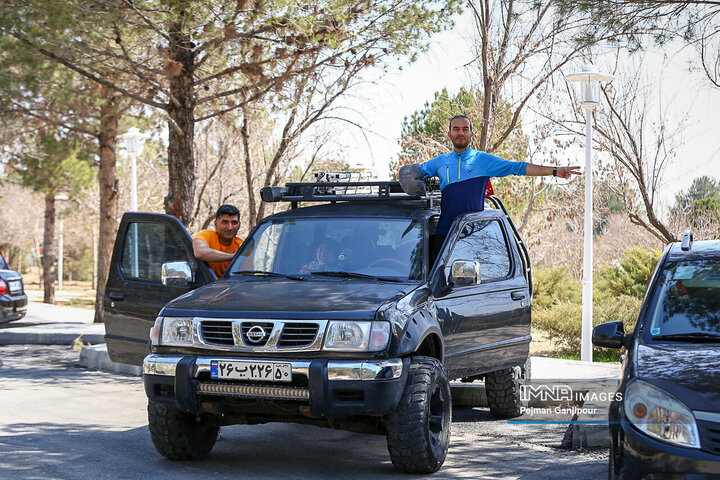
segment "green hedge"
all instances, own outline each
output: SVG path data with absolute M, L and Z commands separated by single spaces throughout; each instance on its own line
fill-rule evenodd
M 597 269 L 594 277 L 593 326 L 610 321 L 623 321 L 626 333 L 633 330 L 641 306 L 644 293 L 660 254 L 657 250 L 647 251 L 637 247 L 625 251 L 624 257 L 615 265 L 605 265 Z M 581 281 L 572 277 L 564 267 L 536 268 L 534 275 L 533 324 L 548 334 L 561 348 L 565 354 L 579 354 L 580 350 L 582 307 L 582 288 Z

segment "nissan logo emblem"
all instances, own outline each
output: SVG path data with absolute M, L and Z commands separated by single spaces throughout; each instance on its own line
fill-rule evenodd
M 264 339 L 267 334 L 266 330 L 262 326 L 258 325 L 254 325 L 247 331 L 246 336 L 248 341 L 254 344 L 258 344 Z

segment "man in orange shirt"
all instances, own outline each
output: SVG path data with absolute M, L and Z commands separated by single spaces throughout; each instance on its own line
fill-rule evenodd
M 223 205 L 217 210 L 214 223 L 215 230 L 203 230 L 196 234 L 193 240 L 193 246 L 194 254 L 197 259 L 206 261 L 218 278 L 224 273 L 235 253 L 243 243 L 242 239 L 236 237 L 240 224 L 239 218 L 240 214 L 238 209 L 231 205 Z

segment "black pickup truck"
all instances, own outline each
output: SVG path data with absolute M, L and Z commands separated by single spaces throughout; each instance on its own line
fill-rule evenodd
M 152 440 L 158 452 L 170 459 L 196 459 L 209 455 L 221 425 L 293 422 L 385 435 L 393 466 L 406 472 L 433 473 L 441 467 L 448 451 L 451 420 L 451 379 L 484 379 L 491 412 L 502 417 L 518 416 L 521 408 L 519 393 L 529 355 L 532 293 L 528 252 L 499 198 L 488 197 L 486 210 L 458 217 L 432 265 L 429 242 L 439 218 L 439 194 L 407 195 L 396 182 L 317 182 L 262 189 L 264 201 L 289 201 L 292 208 L 264 219 L 250 233 L 223 276 L 216 280 L 207 265 L 192 256 L 191 237 L 176 218 L 160 214 L 125 213 L 118 232 L 105 297 L 106 340 L 112 361 L 142 366 Z M 321 260 L 318 245 L 330 245 Z

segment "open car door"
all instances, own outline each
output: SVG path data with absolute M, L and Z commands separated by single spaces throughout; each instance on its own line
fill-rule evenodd
M 195 259 L 192 248 L 192 238 L 179 220 L 171 215 L 128 212 L 123 215 L 116 238 L 104 298 L 104 318 L 106 333 L 105 338 L 111 361 L 140 366 L 144 358 L 149 352 L 149 332 L 161 308 L 171 300 L 193 289 L 215 280 L 215 276 L 206 263 Z

